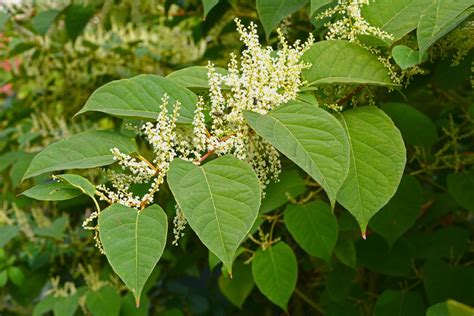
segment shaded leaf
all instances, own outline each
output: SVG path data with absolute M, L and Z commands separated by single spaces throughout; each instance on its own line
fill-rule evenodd
M 204 9 L 204 18 L 206 18 L 208 14 L 211 10 L 212 8 L 218 4 L 219 0 L 202 0 Z
M 234 265 L 232 278 L 228 278 L 230 277 L 224 273 L 221 274 L 218 280 L 219 288 L 224 296 L 233 304 L 238 307 L 241 308 L 248 296 L 251 292 L 255 284 L 253 278 L 250 264 L 244 264 L 243 262 L 237 261 Z
M 357 262 L 356 251 L 355 246 L 353 240 L 352 240 L 348 238 L 341 238 L 341 235 L 338 240 L 334 249 L 334 253 L 337 258 L 344 264 L 350 267 L 355 269 L 356 267 Z
M 318 10 L 331 3 L 333 3 L 333 0 L 310 0 L 310 16 L 313 16 Z
M 0 227 L 0 247 L 2 248 L 6 245 L 14 238 L 19 234 L 20 230 L 17 226 L 7 225 L 5 225 Z
M 468 210 L 474 213 L 474 196 L 472 193 L 474 186 L 474 169 L 461 173 L 457 173 L 449 174 L 447 178 L 447 183 L 448 191 L 453 197 L 459 205 Z
M 263 214 L 267 213 L 280 207 L 288 202 L 288 195 L 292 198 L 296 198 L 303 193 L 306 189 L 305 185 L 304 180 L 299 174 L 297 170 L 282 170 L 282 173 L 279 175 L 278 182 L 271 182 L 265 190 L 265 197 L 262 201 L 260 209 L 260 213 Z
M 87 308 L 92 315 L 97 316 L 118 316 L 120 309 L 121 299 L 115 288 L 109 285 L 106 285 L 96 291 L 91 290 L 87 293 L 86 298 L 86 304 Z
M 382 294 L 378 299 L 374 307 L 373 316 L 415 316 L 424 315 L 425 309 L 424 303 L 422 297 L 416 292 L 407 292 L 391 290 L 385 290 Z
M 256 6 L 259 17 L 265 31 L 267 39 L 268 39 L 271 33 L 284 18 L 292 14 L 297 11 L 306 4 L 309 0 L 256 0 Z
M 429 55 L 425 54 L 420 59 L 419 52 L 407 46 L 403 45 L 398 45 L 392 48 L 392 56 L 397 64 L 403 70 L 414 66 L 418 64 L 427 60 Z
M 65 21 L 65 27 L 69 38 L 73 41 L 75 41 L 77 37 L 81 34 L 87 25 L 89 21 L 93 16 L 94 10 L 92 6 L 85 6 L 78 4 L 72 4 L 67 7 L 65 11 L 66 12 Z
M 46 34 L 60 12 L 60 11 L 51 9 L 53 10 L 51 10 L 43 11 L 39 12 L 36 16 L 32 18 L 31 22 L 34 30 L 38 34 L 42 36 L 46 35 Z

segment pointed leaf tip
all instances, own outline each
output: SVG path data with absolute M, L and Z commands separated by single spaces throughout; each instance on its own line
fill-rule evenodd
M 366 240 L 366 232 L 362 232 L 362 234 L 361 234 L 363 239 Z

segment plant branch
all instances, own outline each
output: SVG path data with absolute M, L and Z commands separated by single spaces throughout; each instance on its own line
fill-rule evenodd
M 314 302 L 302 292 L 297 288 L 295 288 L 294 292 L 304 301 L 308 304 L 313 308 L 318 311 L 321 315 L 324 315 L 324 311 L 319 305 Z

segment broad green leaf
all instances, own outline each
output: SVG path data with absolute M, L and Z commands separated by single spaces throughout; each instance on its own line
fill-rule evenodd
M 421 207 L 423 202 L 422 193 L 422 189 L 420 184 L 415 177 L 406 175 L 402 179 L 396 193 L 386 206 L 381 209 L 370 221 L 370 228 L 385 238 L 391 247 L 397 239 L 411 227 L 415 224 L 415 222 L 421 211 Z
M 445 302 L 439 303 L 429 307 L 426 313 L 426 316 L 470 316 L 474 315 L 474 308 L 470 306 L 461 303 L 454 300 L 448 300 Z
M 334 253 L 337 258 L 344 264 L 354 269 L 356 268 L 357 261 L 356 252 L 356 251 L 353 240 L 348 238 L 349 237 L 343 238 L 342 239 L 340 235 L 338 240 L 334 249 Z
M 423 283 L 426 294 L 430 303 L 434 304 L 442 302 L 446 300 L 451 299 L 473 306 L 474 304 L 474 267 L 470 266 L 453 266 L 442 261 L 438 260 L 428 260 L 423 267 Z
M 120 296 L 115 288 L 109 285 L 107 285 L 95 291 L 91 290 L 87 292 L 86 299 L 86 306 L 91 315 L 98 316 L 118 316 L 120 311 L 120 306 L 121 300 Z M 154 253 L 149 253 L 152 255 Z
M 94 8 L 91 6 L 85 6 L 78 4 L 70 4 L 65 11 L 66 12 L 65 21 L 65 27 L 69 38 L 74 42 L 77 38 L 83 31 L 94 14 Z
M 353 287 L 355 279 L 356 271 L 340 263 L 336 262 L 332 268 L 330 273 L 327 275 L 325 284 L 326 290 L 331 300 L 338 302 L 342 302 L 347 299 L 350 295 L 351 288 Z
M 59 299 L 59 297 L 56 297 L 52 294 L 43 298 L 39 303 L 35 305 L 32 315 L 35 316 L 41 316 L 53 310 L 54 306 L 54 305 Z
M 261 22 L 265 31 L 267 39 L 268 39 L 271 33 L 278 25 L 284 18 L 292 14 L 297 11 L 307 3 L 308 3 L 308 0 L 257 0 L 256 3 L 257 11 Z
M 167 235 L 168 225 L 167 217 L 163 210 L 156 204 L 139 211 L 119 204 L 113 204 L 100 213 L 98 222 L 99 228 L 99 235 L 102 242 L 105 254 L 109 262 L 113 269 L 135 296 L 136 304 L 139 307 L 141 293 L 146 281 L 150 275 L 161 256 L 165 247 Z
M 261 136 L 269 142 L 317 181 L 326 192 L 332 204 L 334 203 L 337 193 L 341 187 L 348 172 L 349 156 L 348 140 L 340 123 L 331 114 L 316 106 L 296 101 L 292 101 L 269 112 L 265 115 L 249 112 L 244 112 L 244 117 L 252 128 Z
M 196 104 L 198 99 L 196 95 L 186 88 L 175 83 L 171 80 L 165 78 L 158 75 L 146 74 L 136 76 L 128 79 L 124 79 L 113 81 L 97 89 L 90 97 L 82 109 L 76 115 L 91 111 L 96 111 L 106 113 L 115 116 L 127 118 L 135 118 L 149 120 L 156 120 L 161 110 L 162 99 L 165 94 L 169 97 L 168 106 L 169 113 L 172 112 L 176 101 L 181 102 L 178 120 L 179 123 L 191 123 L 193 118 Z
M 48 10 L 46 11 L 42 11 L 37 14 L 31 21 L 33 28 L 37 34 L 41 35 L 42 36 L 46 35 L 46 34 L 60 12 L 61 11 L 55 10 Z
M 81 194 L 80 190 L 74 187 L 69 184 L 56 181 L 48 181 L 48 182 L 37 185 L 21 193 L 26 196 L 37 200 L 50 201 L 58 201 L 70 199 L 75 197 Z
M 305 192 L 306 188 L 305 185 L 304 180 L 299 174 L 297 170 L 289 170 L 287 171 L 283 170 L 279 177 L 278 182 L 273 182 L 269 184 L 265 190 L 265 197 L 262 201 L 260 209 L 260 213 L 263 214 L 267 213 L 280 207 L 288 202 L 288 195 L 292 198 L 296 198 L 300 195 Z
M 421 14 L 432 1 L 433 0 L 377 0 L 375 1 L 370 1 L 369 5 L 363 5 L 361 11 L 362 15 L 372 26 L 377 27 L 393 36 L 393 42 L 398 40 L 416 28 Z
M 17 226 L 5 225 L 0 227 L 0 248 L 2 248 L 6 245 L 14 238 L 19 234 L 20 230 Z
M 403 70 L 414 66 L 418 64 L 427 60 L 428 56 L 426 53 L 421 59 L 418 51 L 414 50 L 408 46 L 402 45 L 398 45 L 392 48 L 392 56 L 397 64 Z
M 49 226 L 43 227 L 38 227 L 34 229 L 34 233 L 38 236 L 52 238 L 57 240 L 58 241 L 62 241 L 64 238 L 64 233 L 68 224 L 69 220 L 68 215 L 64 215 L 60 217 L 55 219 Z
M 284 212 L 284 222 L 289 232 L 299 245 L 308 253 L 313 256 L 321 258 L 329 263 L 330 259 L 338 238 L 338 228 L 336 218 L 327 204 L 319 200 L 314 201 L 314 202 L 302 205 L 289 205 Z
M 123 295 L 121 299 L 120 310 L 120 316 L 148 316 L 149 314 L 150 306 L 150 302 L 149 297 L 145 295 L 141 301 L 140 307 L 138 308 L 136 307 L 134 299 L 133 294 L 129 292 L 124 297 Z
M 55 178 L 62 180 L 66 183 L 79 190 L 84 194 L 87 195 L 92 198 L 95 202 L 97 205 L 97 202 L 95 198 L 96 189 L 95 187 L 90 181 L 83 177 L 78 175 L 72 174 L 62 174 L 60 175 L 56 175 Z
M 54 315 L 57 316 L 71 316 L 75 315 L 75 313 L 79 305 L 79 300 L 82 294 L 84 294 L 79 292 L 79 291 L 74 294 L 69 296 L 63 297 L 59 297 L 55 300 L 53 308 Z
M 22 270 L 19 268 L 14 266 L 7 268 L 8 277 L 10 281 L 14 284 L 19 287 L 21 287 L 25 280 L 24 274 Z
M 350 149 L 350 164 L 349 173 L 342 187 L 337 196 L 337 201 L 349 211 L 357 220 L 364 236 L 369 219 L 384 206 L 392 197 L 395 193 L 402 177 L 406 161 L 406 152 L 402 137 L 399 131 L 387 115 L 381 110 L 374 106 L 364 106 L 343 112 L 340 116 L 340 120 L 346 131 L 349 139 Z
M 188 88 L 209 89 L 208 76 L 208 68 L 204 66 L 192 66 L 175 71 L 167 75 L 166 78 L 181 86 Z M 228 72 L 225 68 L 215 67 L 215 72 L 224 75 L 226 75 Z
M 423 298 L 416 292 L 409 292 L 390 290 L 385 290 L 382 294 L 378 299 L 374 307 L 373 316 L 417 316 L 424 315 L 426 309 L 424 305 Z
M 361 266 L 365 267 L 374 272 L 392 276 L 405 276 L 409 275 L 412 269 L 412 258 L 414 253 L 414 249 L 407 241 L 402 239 L 397 241 L 390 249 L 383 238 L 375 234 L 372 235 L 368 236 L 367 240 L 359 239 L 356 243 L 357 263 Z
M 428 259 L 433 258 L 460 259 L 469 249 L 470 235 L 469 230 L 459 227 L 444 227 L 432 232 L 416 232 L 410 235 L 409 240 L 416 249 L 415 254 L 416 258 Z
M 171 164 L 167 180 L 170 188 L 179 206 L 183 212 L 190 226 L 207 248 L 215 254 L 224 264 L 230 273 L 232 272 L 232 262 L 239 245 L 246 237 L 253 225 L 257 217 L 260 204 L 261 189 L 256 174 L 248 164 L 230 155 L 226 155 L 200 166 L 180 159 L 175 159 Z
M 202 0 L 204 9 L 204 15 L 203 13 L 204 19 L 205 19 L 212 8 L 218 4 L 219 0 Z
M 420 55 L 420 60 L 425 51 L 439 39 L 448 33 L 467 18 L 473 11 L 466 10 L 473 5 L 472 0 L 433 0 L 420 17 L 417 29 L 417 38 Z
M 474 169 L 471 170 L 463 173 L 457 173 L 449 174 L 447 178 L 447 183 L 448 191 L 453 197 L 459 205 L 474 213 L 474 196 L 472 193 L 474 186 Z
M 244 264 L 243 262 L 237 261 L 234 266 L 232 279 L 227 274 L 223 273 L 219 276 L 218 282 L 219 288 L 224 296 L 233 304 L 241 309 L 246 299 L 251 292 L 255 284 L 253 278 L 250 264 Z
M 356 44 L 341 40 L 328 40 L 315 43 L 302 57 L 302 61 L 310 63 L 311 67 L 302 71 L 302 78 L 307 81 L 309 86 L 334 83 L 350 83 L 389 86 L 394 86 L 389 76 L 388 71 L 375 55 L 364 48 Z
M 21 159 L 18 160 L 13 163 L 10 172 L 10 178 L 12 186 L 15 188 L 21 183 L 22 179 L 29 168 L 29 167 L 35 156 L 35 154 L 33 153 L 24 153 L 21 155 Z
M 296 286 L 298 273 L 297 260 L 291 248 L 285 242 L 279 242 L 264 251 L 258 250 L 252 262 L 252 273 L 256 284 L 260 291 L 271 301 L 286 311 L 288 302 Z
M 114 163 L 113 155 L 110 150 L 116 147 L 122 152 L 129 153 L 136 151 L 136 146 L 134 141 L 130 138 L 125 137 L 112 132 L 102 131 L 93 131 L 78 134 L 52 144 L 35 156 L 23 177 L 25 179 L 48 172 L 71 169 L 82 169 L 91 168 L 108 165 Z
M 430 146 L 437 142 L 438 138 L 438 135 L 436 127 L 430 118 L 410 105 L 402 103 L 387 103 L 380 108 L 389 116 L 400 131 L 405 142 L 410 145 L 415 145 Z
M 318 10 L 327 5 L 334 2 L 332 1 L 334 0 L 310 0 L 310 16 L 312 17 Z

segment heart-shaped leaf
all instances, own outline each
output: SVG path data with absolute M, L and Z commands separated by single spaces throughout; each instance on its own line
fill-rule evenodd
M 198 166 L 190 162 L 178 159 L 172 161 L 168 175 L 168 184 L 179 206 L 183 212 L 189 224 L 206 247 L 218 257 L 231 273 L 233 258 L 240 244 L 248 234 L 256 219 L 260 205 L 261 191 L 259 182 L 255 173 L 249 165 L 233 156 L 227 155 L 214 160 L 202 166 Z
M 163 210 L 156 204 L 139 211 L 119 204 L 113 204 L 100 213 L 98 222 L 100 239 L 106 256 L 113 269 L 119 276 L 125 284 L 134 294 L 137 306 L 139 305 L 141 293 L 146 281 L 150 275 L 161 256 L 165 247 L 167 235 L 168 225 L 167 217 Z

